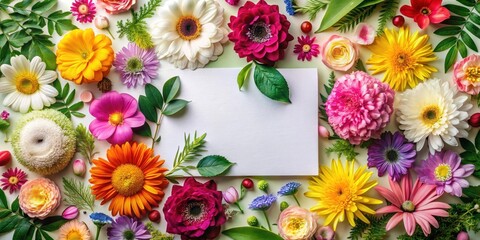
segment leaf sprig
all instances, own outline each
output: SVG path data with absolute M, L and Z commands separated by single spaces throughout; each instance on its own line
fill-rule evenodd
M 91 161 L 98 152 L 95 152 L 95 139 L 91 133 L 89 131 L 83 124 L 79 124 L 75 129 L 77 141 L 76 148 L 77 146 L 77 151 L 87 160 L 91 163 Z
M 60 82 L 57 78 L 53 83 L 54 88 L 60 93 L 56 97 L 57 101 L 50 106 L 51 108 L 56 109 L 65 115 L 66 117 L 71 118 L 72 115 L 76 117 L 82 118 L 86 115 L 78 111 L 83 108 L 84 104 L 81 100 L 80 102 L 73 103 L 77 89 L 73 89 L 70 93 L 70 86 L 68 82 L 62 87 Z
M 330 1 L 328 0 L 308 0 L 307 4 L 304 6 L 297 6 L 295 10 L 295 12 L 306 14 L 310 17 L 309 18 L 311 21 L 315 19 L 317 14 L 321 9 L 325 9 Z
M 77 206 L 80 209 L 88 209 L 93 211 L 94 207 L 94 203 L 95 199 L 88 186 L 85 186 L 83 182 L 77 181 L 73 179 L 66 178 L 62 178 L 65 198 L 64 197 L 64 201 L 69 204 Z
M 322 102 L 322 103 L 319 108 L 320 118 L 321 119 L 328 123 L 328 115 L 326 114 L 325 105 L 326 102 L 334 86 L 336 77 L 334 72 L 332 71 L 329 76 L 329 78 L 327 82 L 324 86 L 324 87 L 326 94 L 320 94 L 320 95 Z
M 388 214 L 381 217 L 376 217 L 372 215 L 366 215 L 366 217 L 370 222 L 370 224 L 365 223 L 357 219 L 355 221 L 356 226 L 351 229 L 348 239 L 357 240 L 363 239 L 368 240 L 383 240 L 387 234 L 385 227 L 388 221 L 393 214 Z
M 174 160 L 173 167 L 166 175 L 170 181 L 174 175 L 175 172 L 182 171 L 189 173 L 189 170 L 195 169 L 196 166 L 184 165 L 184 163 L 193 161 L 201 155 L 200 153 L 204 151 L 204 147 L 205 143 L 206 133 L 205 133 L 197 137 L 197 132 L 195 132 L 192 140 L 190 134 L 184 134 L 184 146 L 182 151 L 180 153 L 180 148 L 177 149 Z
M 378 19 L 378 24 L 377 35 L 381 35 L 384 33 L 384 29 L 388 21 L 389 23 L 395 15 L 397 10 L 399 6 L 399 0 L 385 0 L 384 2 L 380 4 L 381 8 L 380 13 L 380 15 Z
M 362 22 L 373 13 L 377 5 L 371 5 L 369 6 L 356 8 L 351 11 L 336 23 L 332 26 L 335 28 L 339 31 L 344 33 L 353 29 L 360 23 Z
M 356 159 L 356 156 L 360 154 L 359 153 L 355 151 L 355 146 L 351 144 L 348 140 L 340 139 L 336 141 L 335 141 L 332 146 L 327 148 L 326 151 L 327 154 L 336 153 L 339 159 L 340 158 L 342 157 L 343 154 L 348 161 L 352 161 Z
M 480 131 L 479 131 L 476 136 L 474 141 L 476 141 L 474 143 L 464 138 L 460 139 L 460 143 L 462 147 L 465 151 L 459 154 L 462 159 L 462 163 L 465 164 L 472 164 L 475 166 L 475 170 L 473 174 L 474 177 L 480 178 Z

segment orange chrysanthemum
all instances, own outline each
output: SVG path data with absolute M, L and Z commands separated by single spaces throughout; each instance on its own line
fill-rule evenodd
M 74 30 L 66 34 L 58 44 L 58 48 L 56 53 L 58 69 L 61 75 L 64 79 L 71 80 L 77 84 L 98 82 L 108 75 L 114 59 L 114 52 L 111 46 L 112 44 L 110 38 L 103 34 L 95 35 L 91 28 L 85 30 L 79 29 Z
M 111 200 L 109 208 L 113 216 L 117 214 L 140 218 L 153 208 L 158 207 L 158 204 L 162 199 L 164 195 L 163 189 L 169 184 L 163 173 L 168 169 L 161 167 L 165 160 L 159 160 L 159 156 L 153 156 L 153 150 L 142 143 L 136 143 L 130 144 L 128 142 L 122 145 L 112 145 L 107 151 L 107 160 L 100 158 L 92 161 L 94 165 L 90 171 L 92 177 L 88 180 L 92 185 L 91 189 L 97 200 L 102 200 L 102 205 Z

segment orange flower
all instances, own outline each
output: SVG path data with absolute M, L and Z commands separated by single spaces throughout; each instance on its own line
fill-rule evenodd
M 114 52 L 111 46 L 112 44 L 110 38 L 103 34 L 99 34 L 95 36 L 94 31 L 90 28 L 85 30 L 78 29 L 71 31 L 63 37 L 63 38 L 58 44 L 58 48 L 56 53 L 58 69 L 64 79 L 71 80 L 77 84 L 98 82 L 108 75 L 114 59 Z
M 168 169 L 161 167 L 165 160 L 159 160 L 160 156 L 153 156 L 153 150 L 142 143 L 135 143 L 131 144 L 128 142 L 122 145 L 112 145 L 107 152 L 107 160 L 100 158 L 92 161 L 94 165 L 90 171 L 92 177 L 88 180 L 92 185 L 91 189 L 97 200 L 102 200 L 102 205 L 111 200 L 109 208 L 114 216 L 118 214 L 127 216 L 140 218 L 153 208 L 158 207 L 158 203 L 162 200 L 164 193 L 162 190 L 169 184 L 163 173 Z

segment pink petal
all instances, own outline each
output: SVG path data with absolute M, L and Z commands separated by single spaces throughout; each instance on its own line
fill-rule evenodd
M 90 132 L 98 139 L 101 140 L 109 139 L 107 138 L 111 137 L 114 132 L 116 127 L 108 123 L 109 122 L 102 121 L 95 119 L 90 123 L 89 128 Z
M 418 25 L 421 29 L 424 29 L 429 25 L 430 21 L 428 16 L 421 14 L 417 14 L 414 18 L 414 20 Z
M 421 211 L 421 213 L 428 214 L 434 216 L 444 217 L 448 217 L 449 215 L 447 211 L 440 209 L 428 209 L 430 210 L 425 210 Z
M 386 226 L 386 230 L 388 231 L 395 227 L 401 220 L 402 222 L 403 217 L 403 213 L 397 213 L 391 217 Z
M 133 132 L 131 128 L 128 125 L 124 124 L 123 125 L 119 125 L 117 126 L 115 131 L 111 137 L 107 139 L 108 142 L 113 145 L 114 144 L 122 144 L 126 142 L 131 140 L 133 136 Z
M 393 193 L 394 193 L 396 197 L 399 201 L 400 205 L 401 204 L 406 200 L 404 197 L 405 195 L 403 191 L 406 189 L 404 189 L 402 190 L 398 182 L 393 181 L 391 177 L 389 177 L 389 184 Z
M 137 112 L 138 108 L 137 102 L 135 98 L 128 94 L 124 93 L 122 93 L 121 96 L 123 100 L 123 105 L 122 112 L 124 116 L 124 118 L 128 118 L 135 114 Z
M 433 185 L 421 184 L 417 191 L 412 195 L 412 201 L 416 206 L 420 205 L 433 194 L 434 195 L 436 195 L 435 192 L 436 187 Z
M 383 187 L 379 186 L 375 187 L 375 189 L 378 192 L 385 198 L 394 205 L 399 206 L 402 204 L 401 200 L 399 200 L 393 192 Z
M 128 118 L 124 119 L 124 123 L 132 128 L 140 127 L 141 126 L 145 123 L 145 119 L 144 115 L 140 112 L 138 111 L 136 114 Z
M 416 212 L 413 213 L 413 214 L 417 223 L 419 224 L 422 229 L 422 230 L 426 237 L 431 231 L 431 229 L 429 221 L 425 218 L 423 218 L 423 215 Z
M 410 199 L 412 190 L 412 180 L 410 174 L 406 174 L 402 179 L 400 183 L 401 185 L 402 190 L 403 198 L 404 201 Z
M 450 205 L 446 203 L 440 202 L 433 202 L 426 204 L 422 206 L 417 206 L 416 211 L 420 211 L 432 209 L 446 209 L 450 208 Z
M 412 236 L 415 230 L 416 224 L 415 219 L 412 213 L 409 213 L 405 212 L 404 214 L 403 212 L 403 217 L 404 225 L 408 235 L 411 236 Z
M 412 7 L 407 5 L 403 5 L 400 9 L 400 13 L 405 16 L 408 17 L 413 18 L 418 12 Z
M 105 94 L 99 99 L 94 100 L 91 104 L 89 110 L 92 115 L 96 118 L 101 120 L 108 121 L 109 115 L 112 113 L 117 112 L 121 112 L 124 106 L 123 101 L 121 94 L 118 93 L 114 91 L 112 91 Z
M 376 210 L 377 215 L 378 214 L 391 213 L 399 213 L 403 212 L 400 208 L 392 205 L 387 205 L 389 206 L 386 206 Z
M 440 7 L 439 9 L 433 10 L 429 16 L 430 21 L 433 23 L 439 23 L 449 18 L 450 18 L 450 13 L 448 9 L 444 7 Z
M 370 25 L 365 23 L 361 23 L 356 27 L 355 34 L 355 42 L 361 45 L 368 45 L 372 44 L 375 38 L 375 29 Z

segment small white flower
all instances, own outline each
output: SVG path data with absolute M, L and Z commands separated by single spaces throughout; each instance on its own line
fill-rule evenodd
M 421 150 L 424 146 L 426 141 L 428 142 L 429 150 L 431 154 L 442 149 L 445 143 L 452 146 L 458 146 L 457 138 L 463 138 L 468 136 L 467 130 L 469 126 L 467 122 L 469 116 L 468 111 L 472 108 L 472 104 L 470 104 L 468 95 L 457 91 L 457 87 L 452 87 L 448 82 L 437 79 L 431 79 L 418 85 L 417 87 L 405 91 L 400 97 L 400 101 L 398 104 L 397 121 L 400 123 L 399 128 L 404 131 L 405 137 L 409 140 L 417 143 L 417 151 Z
M 0 69 L 4 77 L 0 78 L 0 93 L 4 93 L 8 95 L 4 98 L 3 104 L 18 112 L 25 113 L 31 109 L 36 110 L 40 110 L 44 108 L 44 106 L 49 106 L 55 102 L 55 98 L 58 94 L 58 91 L 52 86 L 48 84 L 52 83 L 57 77 L 56 71 L 46 70 L 46 64 L 37 56 L 33 58 L 31 63 L 24 55 L 11 57 L 11 65 L 3 64 Z
M 160 59 L 165 59 L 179 68 L 183 69 L 187 68 L 192 69 L 203 67 L 208 63 L 217 59 L 219 55 L 223 53 L 223 45 L 227 40 L 227 31 L 224 20 L 224 10 L 215 0 L 168 0 L 163 3 L 158 12 L 156 21 L 152 24 L 151 31 L 152 39 L 155 45 Z

